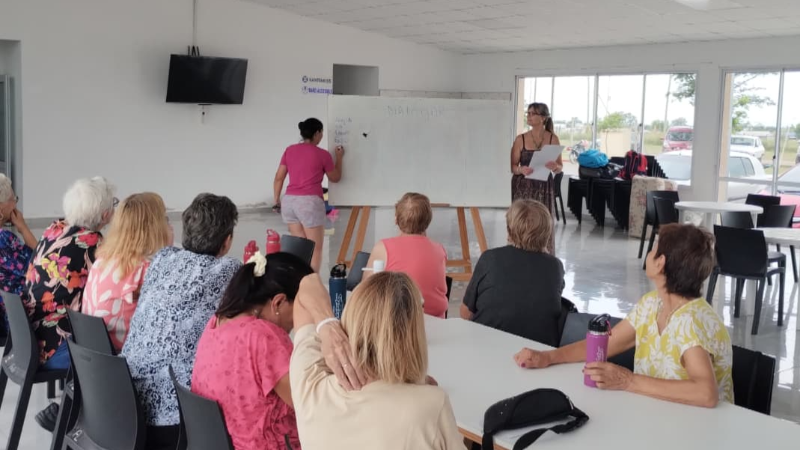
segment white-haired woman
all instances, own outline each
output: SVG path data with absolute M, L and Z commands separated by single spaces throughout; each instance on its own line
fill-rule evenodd
M 17 198 L 10 179 L 4 175 L 0 173 L 0 215 L 2 219 L 2 226 L 10 221 L 22 236 L 22 240 L 13 232 L 4 228 L 0 228 L 0 290 L 18 295 L 22 293 L 25 281 L 25 274 L 33 249 L 37 243 L 36 239 L 28 227 L 21 212 L 17 208 Z M 0 297 L 0 342 L 4 341 L 8 331 L 8 324 L 2 297 Z
M 114 187 L 102 177 L 77 180 L 66 192 L 63 199 L 64 218 L 57 220 L 45 231 L 34 252 L 26 277 L 26 284 L 23 297 L 35 336 L 39 344 L 39 363 L 44 370 L 67 369 L 70 363 L 66 339 L 72 331 L 66 312 L 67 308 L 80 312 L 83 292 L 91 266 L 95 259 L 95 252 L 102 239 L 100 231 L 111 221 L 118 200 L 114 196 Z M 59 406 L 53 404 L 37 415 L 36 419 L 45 429 L 53 429 Z

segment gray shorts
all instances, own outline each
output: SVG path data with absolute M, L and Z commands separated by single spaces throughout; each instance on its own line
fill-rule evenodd
M 282 217 L 285 223 L 290 224 L 300 223 L 304 228 L 311 228 L 324 226 L 326 218 L 326 210 L 324 200 L 317 196 L 301 196 L 285 195 L 282 200 L 281 205 L 281 211 Z

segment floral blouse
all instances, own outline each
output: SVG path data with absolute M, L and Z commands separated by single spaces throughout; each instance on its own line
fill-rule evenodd
M 26 275 L 26 282 L 23 298 L 40 350 L 40 363 L 44 364 L 71 333 L 71 329 L 67 315 L 67 308 L 80 312 L 83 292 L 89 271 L 95 259 L 95 253 L 98 245 L 102 240 L 102 234 L 82 227 L 70 226 L 63 219 L 55 222 L 45 231 L 35 250 Z
M 25 273 L 33 251 L 28 247 L 12 232 L 3 228 L 0 232 L 0 290 L 18 295 L 22 294 L 25 283 Z
M 177 398 L 167 369 L 171 365 L 179 382 L 185 386 L 190 386 L 198 341 L 206 325 L 216 310 L 226 287 L 241 263 L 231 258 L 202 255 L 174 247 L 167 247 L 156 254 L 146 272 L 140 295 L 121 354 L 126 358 L 148 425 L 159 426 L 178 425 L 180 420 Z

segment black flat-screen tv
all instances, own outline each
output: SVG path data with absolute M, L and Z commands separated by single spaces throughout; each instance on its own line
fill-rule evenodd
M 172 54 L 170 62 L 167 96 L 166 101 L 170 103 L 216 104 L 242 104 L 244 92 L 248 60 L 242 59 L 180 55 Z

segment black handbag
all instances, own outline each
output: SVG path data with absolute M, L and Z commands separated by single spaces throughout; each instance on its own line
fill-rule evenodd
M 552 431 L 558 434 L 570 432 L 584 425 L 589 420 L 589 416 L 574 406 L 568 396 L 556 389 L 536 389 L 501 401 L 491 406 L 485 413 L 482 445 L 482 449 L 494 449 L 494 434 L 504 430 L 510 430 L 559 421 L 572 417 L 569 422 L 546 428 L 535 429 L 521 436 L 515 444 L 512 450 L 521 450 L 528 447 L 547 431 Z

